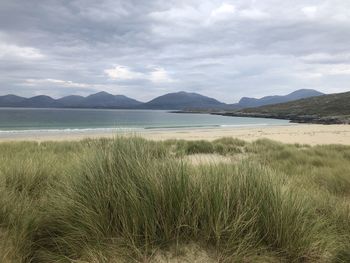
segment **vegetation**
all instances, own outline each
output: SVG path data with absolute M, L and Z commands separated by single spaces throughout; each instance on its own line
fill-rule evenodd
M 350 124 L 350 108 L 349 104 L 350 98 L 350 91 L 345 93 L 333 94 L 314 97 L 283 103 L 253 108 L 244 109 L 236 112 L 227 112 L 223 115 L 241 116 L 277 118 L 285 119 L 289 119 L 295 122 L 300 122 L 323 123 L 327 124 L 342 123 Z
M 237 139 L 225 138 L 211 142 L 199 141 L 190 142 L 173 140 L 162 142 L 147 141 L 139 138 L 115 138 L 117 139 L 84 140 L 80 142 L 17 142 L 0 144 L 0 262 L 159 262 L 159 255 L 174 251 L 174 258 L 183 256 L 184 247 L 199 247 L 214 262 L 350 262 L 350 147 L 338 145 L 320 146 L 288 145 L 266 140 L 249 143 Z M 240 154 L 247 157 L 238 162 L 224 162 L 193 164 L 186 159 L 188 154 L 206 153 L 233 157 Z

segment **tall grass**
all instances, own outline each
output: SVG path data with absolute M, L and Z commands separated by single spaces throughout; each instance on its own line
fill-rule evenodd
M 0 239 L 0 256 L 1 262 L 151 262 L 155 251 L 195 243 L 210 253 L 212 259 L 224 262 L 327 262 L 347 262 L 350 258 L 348 251 L 350 234 L 349 223 L 350 215 L 348 191 L 340 185 L 347 185 L 349 166 L 348 160 L 349 146 L 310 147 L 294 145 L 285 145 L 265 140 L 249 143 L 227 138 L 212 142 L 186 142 L 180 141 L 154 142 L 136 138 L 117 138 L 113 140 L 88 140 L 72 143 L 20 143 L 0 145 L 0 198 Z M 180 157 L 185 154 L 213 152 L 223 154 L 246 154 L 251 156 L 240 163 L 228 163 L 192 165 Z M 326 162 L 321 165 L 315 162 L 319 157 Z M 318 174 L 320 167 L 327 168 L 323 174 Z M 221 150 L 216 151 L 217 145 L 221 145 Z

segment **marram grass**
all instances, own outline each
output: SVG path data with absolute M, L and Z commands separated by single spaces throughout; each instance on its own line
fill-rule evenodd
M 215 262 L 350 262 L 350 146 L 328 146 L 286 145 L 266 140 L 249 143 L 229 138 L 225 138 L 211 142 L 196 141 L 192 142 L 180 141 L 153 142 L 138 138 L 116 138 L 117 139 L 85 140 L 80 142 L 14 143 L 0 143 L 0 262 L 154 262 L 157 253 L 175 248 L 176 253 L 181 253 L 181 247 L 197 244 Z M 198 153 L 219 154 L 233 156 L 237 154 L 248 156 L 239 162 L 194 165 L 186 161 L 185 155 Z

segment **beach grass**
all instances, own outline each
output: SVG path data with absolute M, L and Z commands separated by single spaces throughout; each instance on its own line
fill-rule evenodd
M 89 139 L 73 142 L 9 142 L 0 144 L 0 262 L 182 262 L 177 260 L 182 258 L 184 262 L 195 262 L 196 258 L 201 258 L 198 262 L 350 262 L 350 147 L 339 145 L 317 146 L 283 144 L 263 139 L 251 143 L 231 138 L 224 138 L 213 141 L 184 141 L 180 140 L 150 141 L 136 137 L 128 138 L 118 137 L 114 139 Z M 225 157 L 246 156 L 237 162 L 192 163 L 185 157 L 198 154 L 212 155 Z

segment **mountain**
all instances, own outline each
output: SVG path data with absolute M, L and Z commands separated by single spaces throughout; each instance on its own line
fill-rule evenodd
M 66 96 L 59 99 L 57 99 L 57 103 L 58 102 L 64 107 L 75 107 L 75 106 L 80 104 L 85 98 L 86 97 L 75 95 L 69 95 L 71 96 Z
M 0 107 L 17 107 L 40 108 L 114 108 L 116 109 L 135 108 L 142 104 L 142 103 L 136 100 L 127 97 L 123 95 L 113 95 L 106 92 L 98 92 L 100 93 L 93 94 L 86 97 L 74 95 L 63 97 L 58 99 L 54 99 L 48 96 L 42 95 L 29 98 L 25 98 L 13 95 L 0 96 Z
M 288 119 L 294 122 L 305 123 L 303 122 L 330 124 L 342 124 L 340 123 L 350 124 L 350 92 L 344 92 L 346 93 L 332 94 L 319 96 L 297 100 L 285 103 L 270 105 L 254 108 L 248 108 L 237 111 L 224 113 L 223 115 L 247 117 L 258 117 L 271 118 Z
M 171 93 L 166 94 L 158 97 L 146 103 L 141 106 L 142 108 L 151 109 L 165 109 L 180 110 L 188 108 L 195 109 L 221 108 L 227 104 L 218 101 L 218 100 L 195 93 L 190 93 L 182 91 L 181 92 Z
M 311 89 L 301 89 L 284 96 L 269 96 L 263 97 L 259 99 L 246 97 L 241 98 L 241 99 L 238 104 L 236 104 L 237 108 L 244 108 L 257 107 L 261 106 L 274 104 L 286 102 L 300 99 L 324 95 L 324 94 L 318 91 Z
M 62 105 L 54 99 L 48 96 L 42 95 L 38 95 L 40 96 L 37 96 L 22 100 L 22 101 L 16 104 L 17 107 L 24 107 L 33 108 L 31 107 L 40 108 L 49 108 L 62 107 Z
M 3 107 L 10 107 L 16 104 L 18 104 L 22 102 L 26 98 L 10 94 L 9 95 L 1 96 L 0 97 L 0 105 Z
M 142 103 L 134 99 L 127 97 L 123 95 L 113 95 L 106 92 L 98 92 L 98 93 L 90 95 L 85 98 L 81 102 L 77 104 L 77 107 L 96 108 L 134 108 L 142 104 Z

